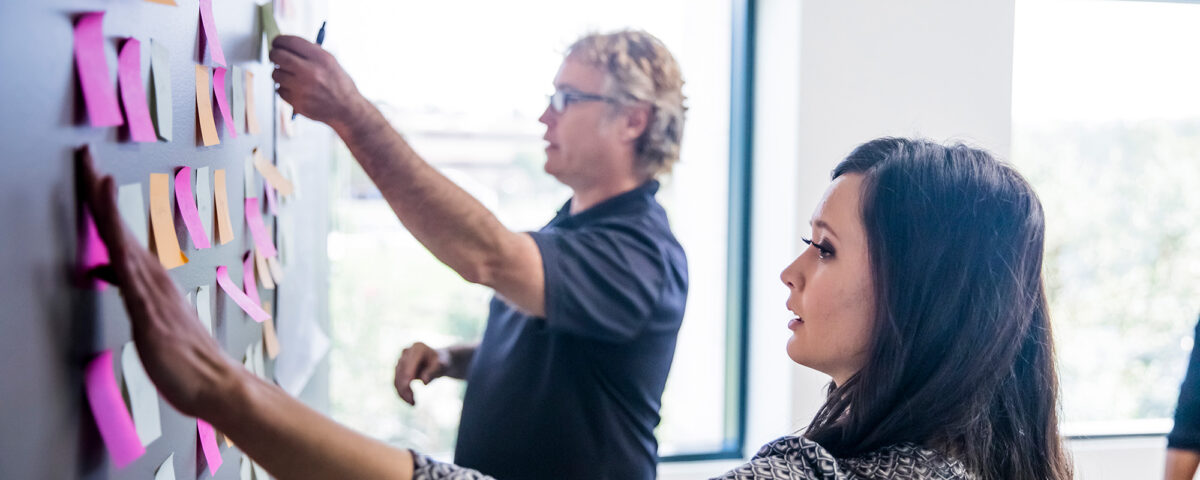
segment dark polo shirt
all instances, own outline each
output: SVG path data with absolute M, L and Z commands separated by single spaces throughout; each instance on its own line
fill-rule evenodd
M 683 250 L 670 231 L 665 211 L 654 198 L 660 184 L 650 181 L 635 189 L 571 216 L 569 200 L 546 226 L 532 235 L 542 255 L 545 277 L 546 318 L 528 316 L 499 298 L 493 298 L 485 333 L 470 365 L 454 462 L 504 480 L 551 479 L 651 480 L 656 477 L 657 443 L 653 432 L 660 419 L 659 408 L 685 306 L 688 272 Z

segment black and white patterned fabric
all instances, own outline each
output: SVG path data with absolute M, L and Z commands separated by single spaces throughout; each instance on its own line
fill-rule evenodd
M 968 473 L 961 463 L 933 451 L 910 444 L 899 444 L 857 457 L 842 459 L 836 458 L 821 446 L 805 437 L 787 436 L 767 443 L 748 463 L 710 480 L 975 480 L 975 476 Z M 436 461 L 426 456 L 414 452 L 414 480 L 496 480 L 490 476 L 471 469 Z
M 843 459 L 836 458 L 817 443 L 804 437 L 787 436 L 768 443 L 747 463 L 711 480 L 960 480 L 972 480 L 976 477 L 968 473 L 961 463 L 930 450 L 910 444 L 894 445 L 862 456 Z
M 494 478 L 477 471 L 456 465 L 437 461 L 425 455 L 413 451 L 414 461 L 414 471 L 413 480 L 495 480 Z

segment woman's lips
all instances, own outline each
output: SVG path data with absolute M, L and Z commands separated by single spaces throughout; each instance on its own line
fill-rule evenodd
M 790 330 L 795 330 L 799 326 L 803 324 L 803 320 L 797 317 L 792 319 L 788 321 L 787 328 Z

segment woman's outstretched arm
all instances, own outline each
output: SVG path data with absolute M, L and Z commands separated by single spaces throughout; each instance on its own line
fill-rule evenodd
M 96 174 L 89 150 L 85 146 L 77 155 L 77 182 L 79 193 L 94 216 L 98 231 L 110 255 L 110 265 L 97 273 L 118 287 L 129 316 L 133 340 L 146 371 L 163 398 L 182 413 L 204 419 L 229 436 L 244 452 L 278 478 L 289 479 L 321 478 L 380 478 L 410 480 L 413 474 L 413 457 L 410 451 L 394 448 L 346 428 L 296 400 L 281 389 L 254 376 L 223 353 L 219 345 L 203 327 L 155 256 L 132 240 L 118 214 L 113 178 Z

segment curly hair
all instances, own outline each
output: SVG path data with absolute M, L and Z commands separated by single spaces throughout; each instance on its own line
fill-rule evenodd
M 567 56 L 597 67 L 606 72 L 606 94 L 627 105 L 650 104 L 650 115 L 646 129 L 635 142 L 635 166 L 644 176 L 653 177 L 668 173 L 679 158 L 686 109 L 682 89 L 683 81 L 678 64 L 666 47 L 658 38 L 639 30 L 624 30 L 608 33 L 591 33 L 577 40 L 567 49 Z

